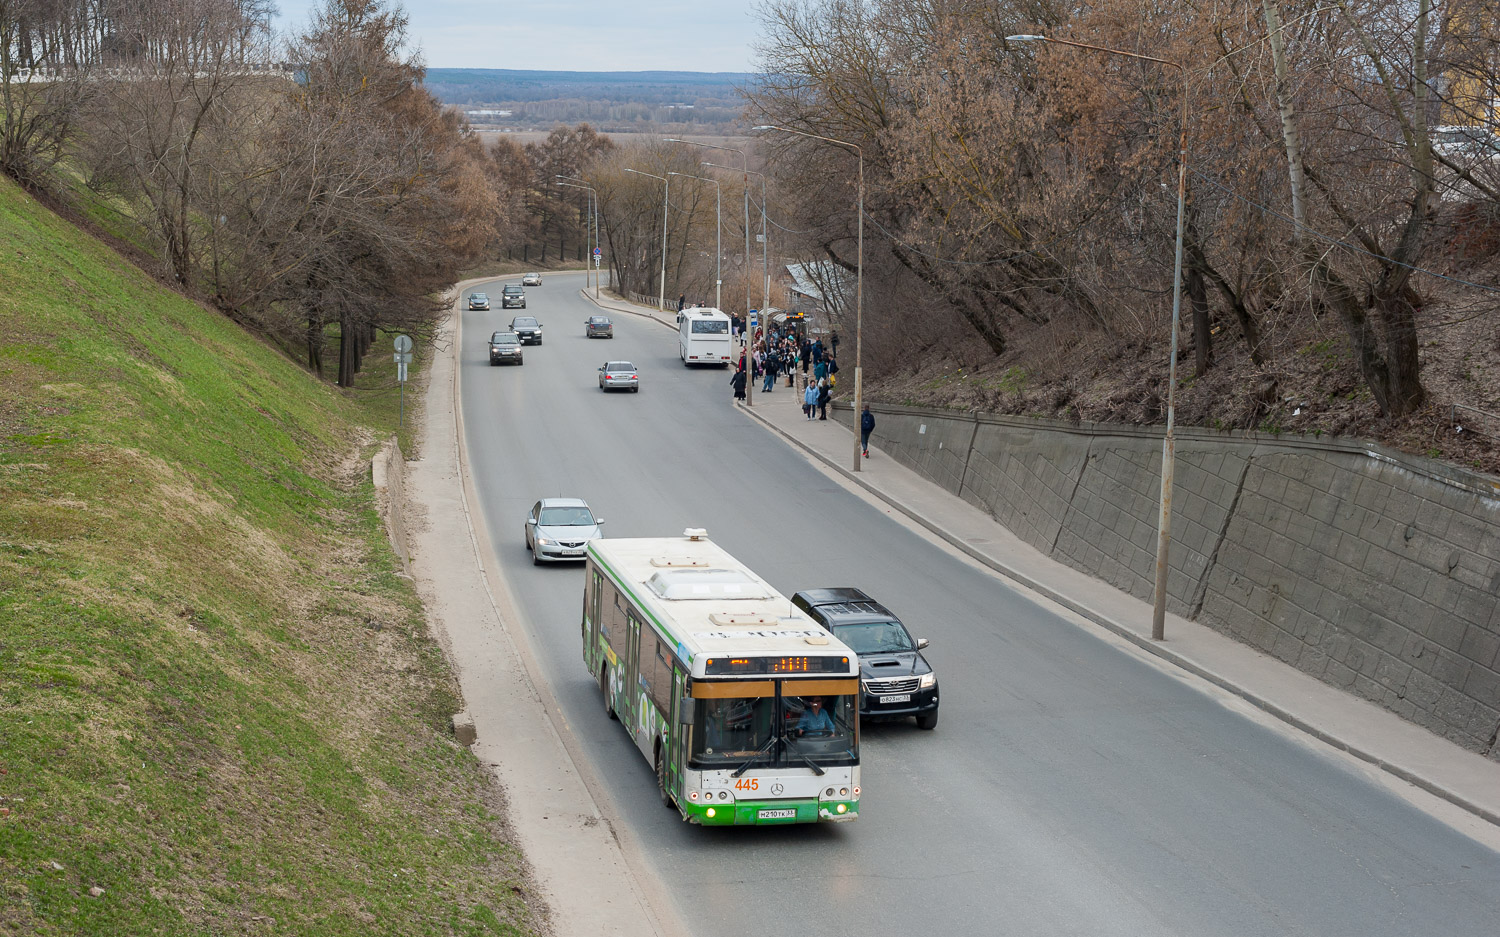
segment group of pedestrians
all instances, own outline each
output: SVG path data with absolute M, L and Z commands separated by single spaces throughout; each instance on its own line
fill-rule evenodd
M 761 379 L 761 393 L 772 393 L 780 376 L 785 375 L 787 387 L 794 387 L 798 370 L 802 376 L 802 409 L 806 420 L 827 420 L 827 406 L 833 396 L 839 369 L 836 358 L 838 335 L 831 332 L 827 346 L 820 338 L 810 340 L 794 331 L 773 328 L 762 340 L 758 329 L 756 340 L 748 355 L 743 351 L 730 380 L 735 400 L 745 400 L 749 380 Z M 861 450 L 865 457 L 869 456 L 868 441 L 876 420 L 866 405 L 860 414 Z

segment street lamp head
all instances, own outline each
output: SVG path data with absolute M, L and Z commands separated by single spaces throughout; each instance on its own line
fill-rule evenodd
M 1047 41 L 1047 37 L 1043 35 L 1019 34 L 1021 35 L 1013 35 L 1005 37 L 1006 41 L 1018 42 Z

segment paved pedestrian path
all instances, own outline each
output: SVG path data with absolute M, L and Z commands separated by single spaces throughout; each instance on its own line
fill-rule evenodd
M 1023 541 L 982 511 L 892 460 L 873 445 L 859 472 L 853 472 L 854 437 L 849 427 L 832 419 L 807 421 L 801 413 L 801 395 L 784 386 L 785 394 L 757 395 L 747 413 L 830 469 L 973 559 L 1161 659 L 1210 682 L 1313 737 L 1487 822 L 1468 831 L 1494 844 L 1500 831 L 1500 765 L 1462 748 L 1378 706 L 1345 693 L 1211 629 L 1174 615 L 1167 615 L 1164 642 L 1150 641 L 1153 606 L 1049 558 Z M 601 297 L 598 305 L 609 310 L 651 318 L 675 329 L 675 312 L 662 312 L 610 297 Z M 841 417 L 850 422 L 847 404 Z

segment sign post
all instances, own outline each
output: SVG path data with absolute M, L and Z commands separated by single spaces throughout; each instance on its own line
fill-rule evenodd
M 404 334 L 399 334 L 394 340 L 393 345 L 395 353 L 394 360 L 397 366 L 397 380 L 400 390 L 399 428 L 404 428 L 404 385 L 407 381 L 408 371 L 408 366 L 412 359 L 411 350 L 413 346 L 412 338 Z

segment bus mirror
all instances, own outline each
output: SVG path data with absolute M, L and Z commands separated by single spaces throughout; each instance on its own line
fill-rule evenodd
M 680 702 L 678 721 L 680 725 L 691 725 L 694 720 L 694 711 L 693 698 L 689 697 L 683 697 Z
M 929 645 L 928 639 L 924 638 L 918 638 L 917 641 L 917 645 L 918 651 L 925 648 Z

